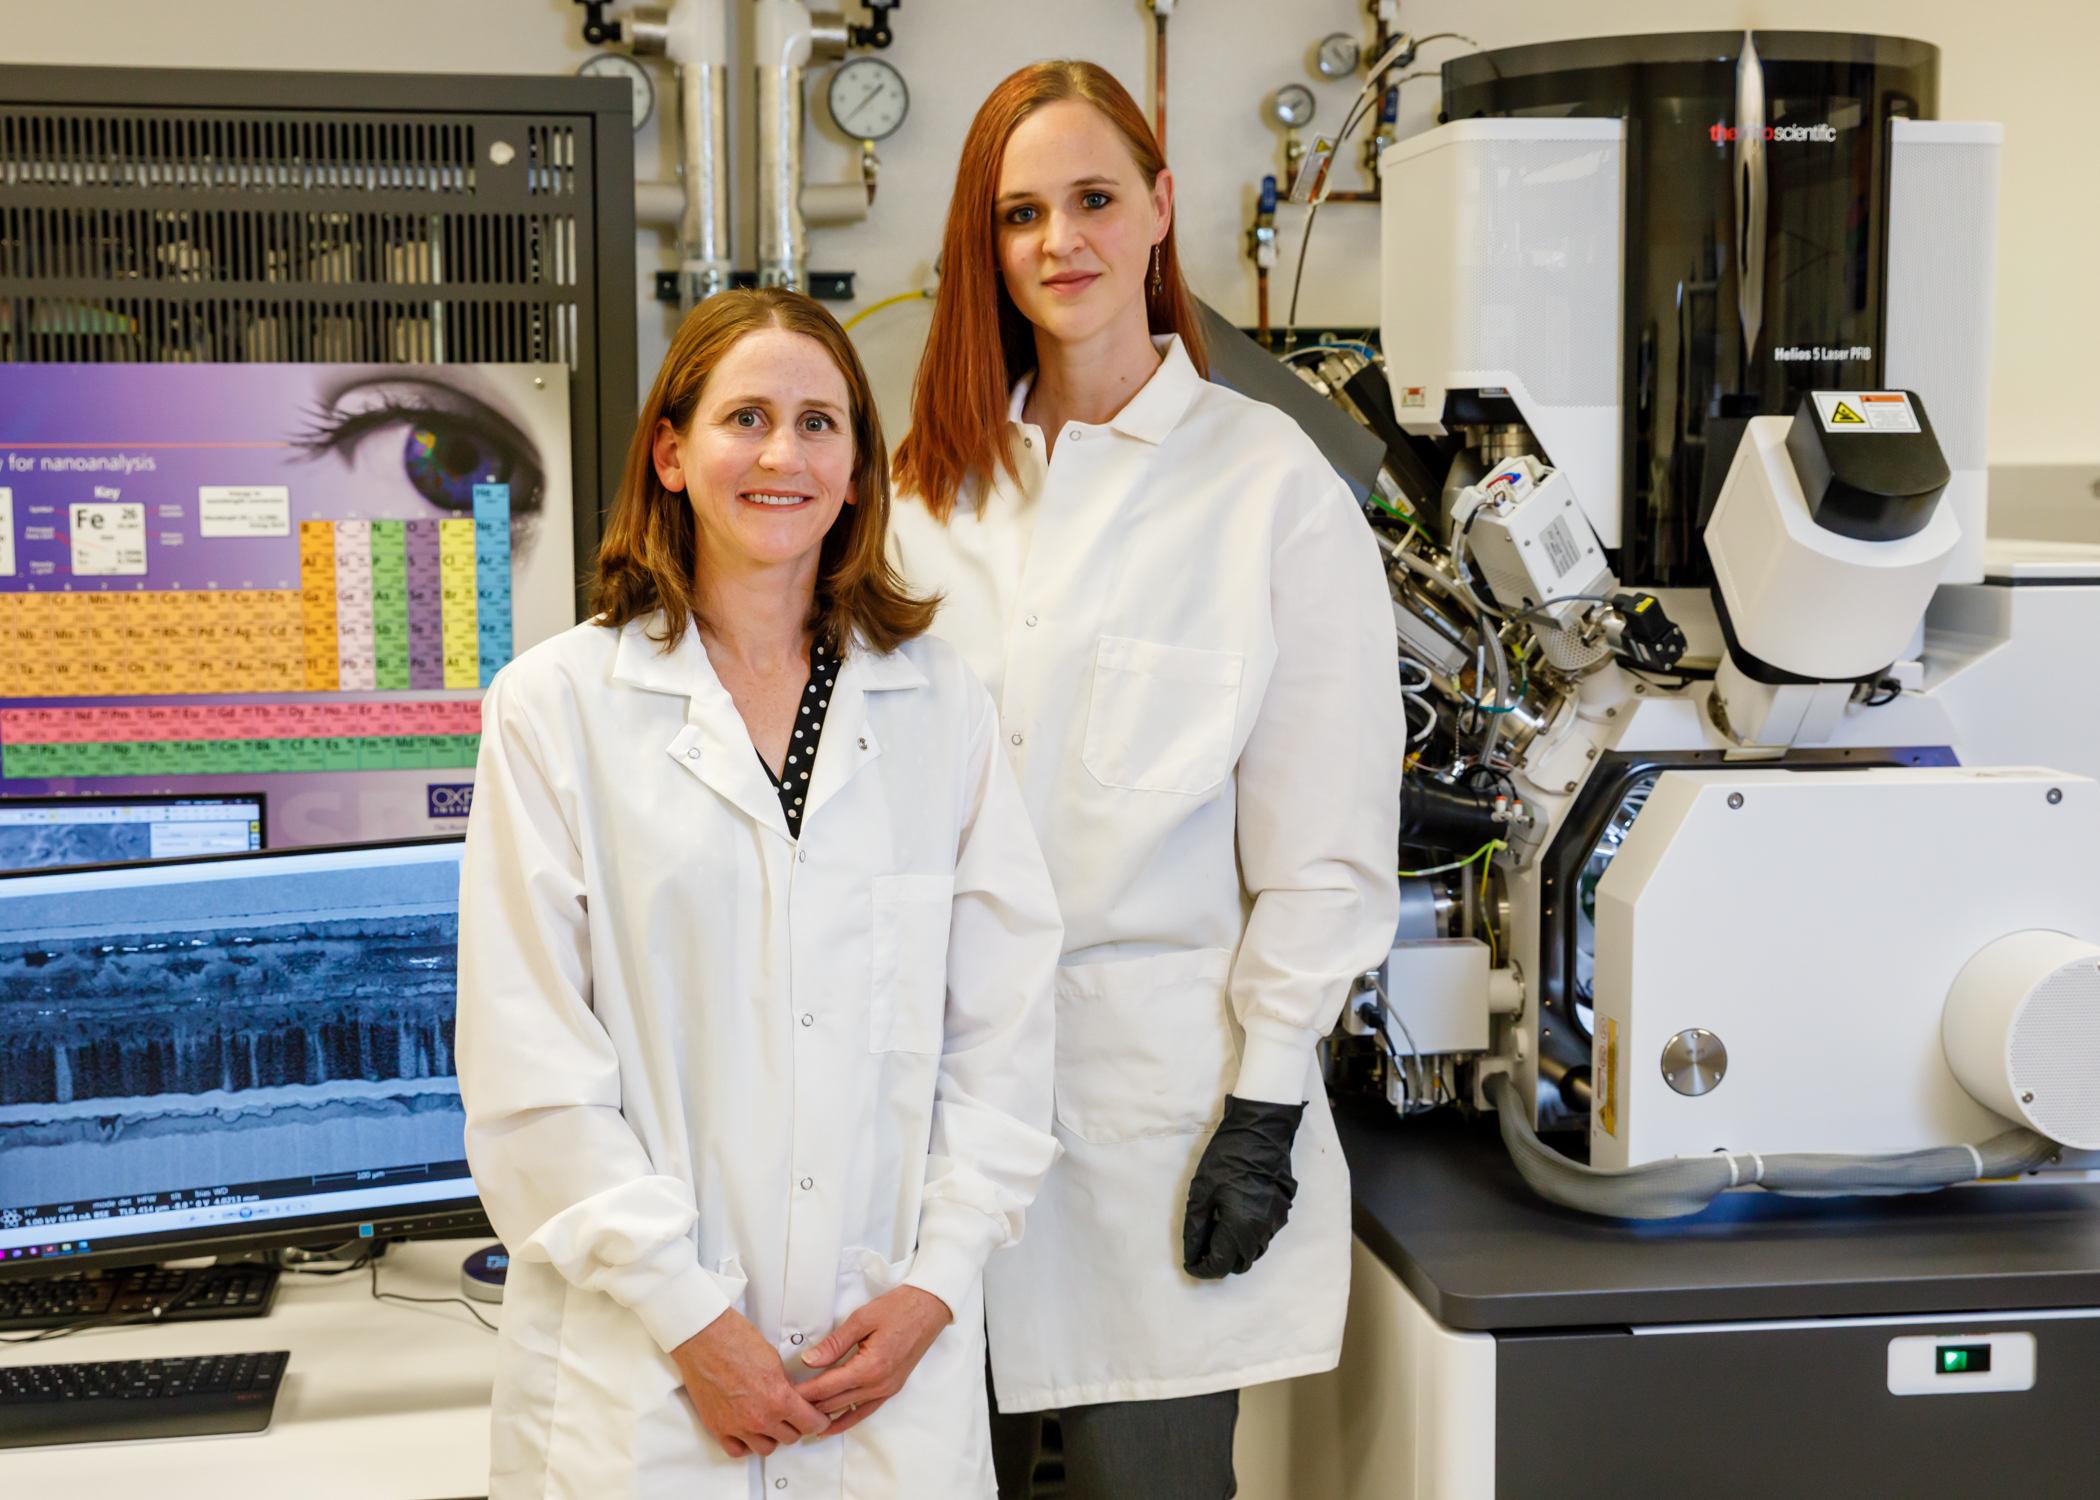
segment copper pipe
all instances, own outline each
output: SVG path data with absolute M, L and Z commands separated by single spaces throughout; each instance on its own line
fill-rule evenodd
M 1380 188 L 1375 188 L 1368 190 L 1352 190 L 1328 192 L 1324 196 L 1324 201 L 1335 202 L 1358 202 L 1377 203 L 1382 201 Z
M 1155 8 L 1155 35 L 1156 39 L 1155 72 L 1155 133 L 1161 153 L 1166 153 L 1167 131 L 1167 40 L 1168 13 L 1165 9 Z
M 1270 312 L 1269 307 L 1269 273 L 1268 268 L 1257 266 L 1257 277 L 1258 340 L 1264 349 L 1271 348 Z

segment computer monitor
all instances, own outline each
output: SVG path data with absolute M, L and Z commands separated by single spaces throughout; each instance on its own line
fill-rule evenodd
M 0 798 L 0 871 L 158 859 L 253 850 L 265 847 L 266 796 L 259 792 L 213 796 L 65 796 Z
M 250 853 L 0 876 L 0 1277 L 185 1257 L 252 1247 L 481 1233 L 487 1229 L 464 1158 L 463 1111 L 453 1055 L 460 839 Z

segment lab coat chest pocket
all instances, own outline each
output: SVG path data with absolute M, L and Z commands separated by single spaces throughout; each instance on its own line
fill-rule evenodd
M 1061 967 L 1056 978 L 1055 1107 L 1059 1122 L 1086 1141 L 1101 1144 L 1198 1132 L 1217 1122 L 1239 1058 L 1226 990 L 1231 961 L 1229 949 L 1202 949 L 1116 963 Z
M 1171 646 L 1127 638 L 1104 636 L 1099 640 L 1081 759 L 1089 773 L 1102 785 L 1125 789 L 1193 794 L 1215 787 L 1230 772 L 1244 658 L 1240 653 Z
M 870 1050 L 936 1054 L 943 1050 L 946 958 L 954 884 L 952 876 L 893 875 L 874 878 Z

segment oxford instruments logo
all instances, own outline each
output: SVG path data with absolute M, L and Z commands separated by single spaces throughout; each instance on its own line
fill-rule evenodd
M 473 783 L 453 784 L 427 784 L 427 816 L 433 820 L 455 820 L 470 816 L 473 791 Z

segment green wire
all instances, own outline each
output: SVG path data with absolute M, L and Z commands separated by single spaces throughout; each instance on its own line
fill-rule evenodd
M 1434 543 L 1434 539 L 1427 530 L 1423 527 L 1411 516 L 1387 504 L 1373 491 L 1368 493 L 1368 497 L 1372 503 L 1387 514 L 1399 520 L 1423 536 L 1425 540 Z
M 1415 871 L 1402 870 L 1397 872 L 1401 878 L 1413 878 L 1454 871 L 1507 847 L 1506 841 L 1491 840 L 1472 854 L 1460 860 Z

